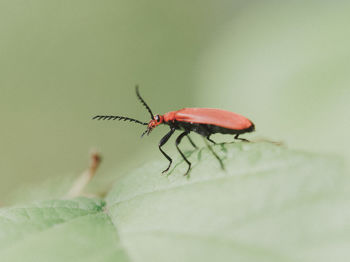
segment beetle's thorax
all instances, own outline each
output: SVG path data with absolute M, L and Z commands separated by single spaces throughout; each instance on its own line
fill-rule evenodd
M 177 111 L 170 111 L 172 112 L 168 112 L 163 115 L 163 121 L 166 123 L 170 123 L 175 121 L 176 119 L 176 117 L 175 116 Z

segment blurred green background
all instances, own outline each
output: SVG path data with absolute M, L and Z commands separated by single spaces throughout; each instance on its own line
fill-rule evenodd
M 156 114 L 187 107 L 215 107 L 234 111 L 250 118 L 255 122 L 258 131 L 251 137 L 264 137 L 285 142 L 290 147 L 316 152 L 336 154 L 350 160 L 349 138 L 350 126 L 349 112 L 350 86 L 350 3 L 345 1 L 159 1 L 91 1 L 0 0 L 0 106 L 1 122 L 0 155 L 0 205 L 9 203 L 15 192 L 26 186 L 40 185 L 44 181 L 77 175 L 87 166 L 88 152 L 92 147 L 99 149 L 105 159 L 99 173 L 106 174 L 132 167 L 155 157 L 163 158 L 157 148 L 158 141 L 167 131 L 166 127 L 157 128 L 148 138 L 139 139 L 144 127 L 127 123 L 92 121 L 91 117 L 97 114 L 122 114 L 148 122 L 150 116 L 135 98 L 134 85 L 139 83 L 141 92 Z M 166 148 L 175 153 L 172 140 Z M 228 139 L 218 136 L 217 140 Z

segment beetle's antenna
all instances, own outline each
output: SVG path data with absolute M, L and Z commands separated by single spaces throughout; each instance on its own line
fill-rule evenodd
M 137 84 L 135 88 L 136 90 L 136 94 L 141 103 L 145 106 L 149 113 L 150 113 L 152 120 L 154 120 L 154 116 L 150 108 L 145 101 L 144 101 L 139 92 L 139 88 Z
M 148 132 L 148 129 L 142 133 L 141 138 Z
M 104 120 L 120 120 L 133 122 L 143 125 L 148 125 L 148 123 L 142 122 L 138 120 L 127 117 L 121 116 L 105 115 L 97 115 L 91 119 Z

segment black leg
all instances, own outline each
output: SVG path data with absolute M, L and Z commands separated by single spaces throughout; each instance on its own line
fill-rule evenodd
M 210 138 L 211 134 L 209 134 L 206 138 L 207 140 L 214 144 L 218 144 L 216 142 L 211 139 Z
M 235 135 L 234 139 L 239 140 L 246 142 L 251 142 L 249 140 L 242 138 L 237 137 L 241 134 L 236 134 L 236 137 Z
M 172 163 L 172 159 L 163 151 L 161 147 L 165 144 L 174 132 L 176 130 L 173 128 L 160 140 L 159 145 L 159 149 L 164 156 L 169 160 L 169 164 L 167 168 L 166 169 L 161 172 L 164 173 L 168 171 Z
M 219 162 L 220 166 L 224 171 L 225 169 L 223 162 L 220 158 L 215 152 L 212 148 L 205 139 L 204 141 L 205 143 L 208 148 L 214 156 Z
M 178 146 L 182 139 L 185 135 L 188 135 L 188 132 L 186 131 L 182 133 L 177 137 L 176 141 L 176 145 L 177 149 L 178 150 L 182 157 L 188 165 L 188 168 L 185 174 L 186 176 L 189 172 L 191 167 L 191 162 L 189 162 L 189 161 L 182 152 L 179 147 L 180 146 Z
M 188 134 L 187 133 L 187 137 L 190 142 L 191 143 L 193 147 L 197 149 L 198 148 L 194 142 L 192 140 Z

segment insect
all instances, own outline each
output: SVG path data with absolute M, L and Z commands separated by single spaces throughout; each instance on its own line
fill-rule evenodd
M 172 111 L 161 115 L 158 114 L 154 115 L 151 109 L 140 95 L 138 86 L 136 86 L 136 94 L 139 100 L 148 111 L 152 119 L 148 123 L 124 116 L 104 115 L 97 115 L 93 117 L 93 119 L 102 120 L 121 120 L 134 122 L 148 127 L 142 134 L 142 138 L 145 134 L 149 135 L 154 128 L 162 124 L 166 124 L 170 127 L 170 131 L 160 140 L 158 147 L 161 152 L 169 162 L 168 167 L 161 172 L 163 173 L 167 172 L 171 166 L 172 162 L 171 158 L 162 148 L 177 129 L 182 131 L 176 139 L 175 144 L 178 151 L 184 160 L 188 164 L 188 168 L 185 174 L 186 176 L 188 174 L 191 168 L 191 163 L 178 146 L 186 135 L 193 147 L 197 148 L 197 147 L 188 134 L 192 131 L 198 133 L 214 144 L 217 144 L 209 137 L 213 134 L 218 133 L 235 135 L 234 138 L 240 140 L 249 142 L 247 140 L 238 136 L 244 133 L 253 132 L 255 128 L 254 124 L 247 118 L 238 114 L 224 110 L 209 108 L 184 108 L 176 111 Z

